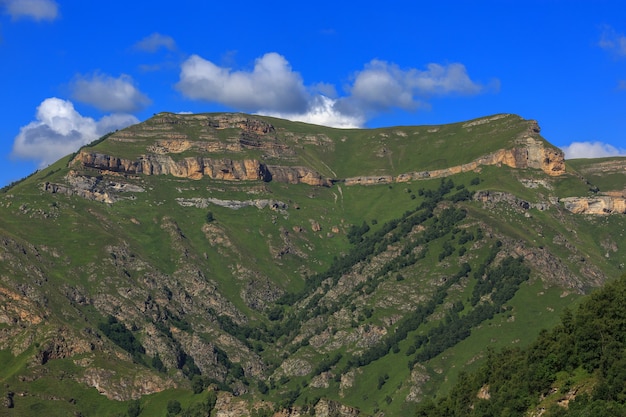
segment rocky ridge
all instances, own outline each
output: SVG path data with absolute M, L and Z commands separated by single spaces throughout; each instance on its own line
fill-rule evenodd
M 269 164 L 260 159 L 237 158 L 244 148 L 263 149 L 265 158 L 287 160 L 295 154 L 294 146 L 283 143 L 275 136 L 276 129 L 269 123 L 241 115 L 224 115 L 210 117 L 206 115 L 187 116 L 183 118 L 176 115 L 162 114 L 152 119 L 152 125 L 143 125 L 140 130 L 131 128 L 114 134 L 107 139 L 112 141 L 145 143 L 145 152 L 135 160 L 82 149 L 69 164 L 74 168 L 66 178 L 65 184 L 47 182 L 42 185 L 42 189 L 49 192 L 80 196 L 88 199 L 109 203 L 117 201 L 123 192 L 143 192 L 143 187 L 123 181 L 124 178 L 146 175 L 170 175 L 177 178 L 198 180 L 204 177 L 224 181 L 272 181 L 289 184 L 304 184 L 329 187 L 338 182 L 350 186 L 401 183 L 419 180 L 445 177 L 464 172 L 479 171 L 482 166 L 503 165 L 518 169 L 540 169 L 551 177 L 565 174 L 564 156 L 560 150 L 546 146 L 537 136 L 539 128 L 536 122 L 529 122 L 527 131 L 515 140 L 516 146 L 510 149 L 503 149 L 487 154 L 467 163 L 442 169 L 410 172 L 397 175 L 368 175 L 344 178 L 326 177 L 310 167 L 301 166 Z M 180 132 L 181 125 L 198 122 L 210 129 L 191 140 L 190 134 Z M 320 146 L 329 146 L 330 140 L 319 136 L 310 138 L 308 134 L 301 138 L 289 133 L 289 138 L 297 144 L 300 140 Z M 203 156 L 172 157 L 192 150 L 206 155 L 228 151 L 233 157 L 216 158 Z M 217 141 L 216 130 L 240 130 L 234 138 Z M 81 175 L 78 171 L 97 170 L 98 175 Z M 489 123 L 494 117 L 473 122 Z M 116 176 L 117 180 L 107 180 L 102 177 Z M 468 123 L 466 127 L 471 129 L 475 124 Z M 209 142 L 202 139 L 213 138 Z
M 235 181 L 274 181 L 292 184 L 302 183 L 318 186 L 329 186 L 336 182 L 341 182 L 347 185 L 362 185 L 401 182 L 431 178 L 445 177 L 463 172 L 474 171 L 482 166 L 495 165 L 504 165 L 519 169 L 531 168 L 543 170 L 547 174 L 553 176 L 561 175 L 565 172 L 564 155 L 562 151 L 548 147 L 540 140 L 528 135 L 519 140 L 519 146 L 511 149 L 502 149 L 483 156 L 469 163 L 437 170 L 413 172 L 398 175 L 364 176 L 345 178 L 323 178 L 321 174 L 307 167 L 276 165 L 268 165 L 258 160 L 217 159 L 201 157 L 189 157 L 176 161 L 164 154 L 171 153 L 180 153 L 190 148 L 192 143 L 187 140 L 178 140 L 172 139 L 158 143 L 158 153 L 145 155 L 134 161 L 105 154 L 82 151 L 75 157 L 73 162 L 87 168 L 94 168 L 100 170 L 127 174 L 164 175 L 193 179 L 199 179 L 205 176 L 212 179 Z M 155 145 L 150 145 L 147 150 L 155 151 Z M 536 134 L 538 127 L 532 129 Z
M 191 157 L 176 160 L 168 154 L 180 154 L 191 149 L 208 153 L 228 151 L 238 153 L 245 147 L 268 148 L 272 155 L 282 157 L 294 155 L 286 145 L 276 146 L 276 141 L 258 140 L 274 134 L 276 130 L 271 124 L 241 115 L 224 115 L 212 118 L 200 115 L 196 118 L 216 129 L 241 129 L 246 141 L 240 138 L 237 146 L 220 141 L 193 141 L 184 135 L 168 133 L 172 126 L 182 123 L 178 117 L 162 117 L 156 121 L 167 129 L 155 129 L 139 136 L 163 137 L 147 147 L 148 153 L 134 161 L 97 152 L 80 151 L 70 164 L 75 167 L 96 169 L 104 175 L 116 174 L 124 176 L 147 175 L 166 175 L 197 180 L 206 176 L 211 179 L 229 181 L 273 181 L 290 184 L 304 183 L 313 186 L 331 186 L 337 182 L 348 186 L 402 183 L 418 180 L 446 177 L 465 172 L 479 171 L 482 166 L 504 165 L 516 169 L 532 168 L 541 170 L 550 176 L 559 176 L 565 173 L 564 153 L 559 150 L 547 146 L 535 136 L 540 130 L 536 122 L 529 123 L 528 132 L 516 140 L 517 146 L 510 149 L 502 149 L 482 156 L 468 163 L 442 169 L 410 172 L 397 175 L 361 176 L 345 178 L 326 178 L 311 168 L 299 166 L 269 165 L 257 159 L 246 159 Z M 110 204 L 120 199 L 120 192 L 143 192 L 142 187 L 122 181 L 104 181 L 101 176 L 91 177 L 72 172 L 66 178 L 67 184 L 43 183 L 42 189 L 49 192 L 73 195 Z M 621 196 L 606 195 L 595 197 L 569 197 L 561 200 L 567 210 L 577 214 L 605 215 L 615 213 L 626 214 L 626 200 Z M 224 202 L 217 199 L 206 199 L 193 202 L 180 200 L 181 205 L 205 206 L 210 203 L 235 208 L 251 205 L 264 208 L 267 204 L 263 201 Z M 587 169 L 590 173 L 623 171 L 622 161 L 608 161 Z M 118 131 L 110 140 L 125 141 L 138 135 Z M 488 124 L 494 118 L 475 121 Z M 476 124 L 467 123 L 466 127 L 470 128 Z M 487 196 L 477 196 L 483 199 Z
M 500 150 L 481 157 L 469 163 L 438 170 L 424 171 L 401 174 L 395 177 L 390 175 L 382 176 L 374 176 L 356 177 L 339 180 L 347 185 L 366 185 L 399 183 L 425 179 L 440 178 L 465 172 L 478 171 L 482 166 L 503 165 L 518 169 L 532 168 L 539 169 L 551 176 L 558 176 L 565 173 L 564 155 L 561 151 L 546 147 L 538 140 L 528 137 L 526 146 Z
M 23 377 L 36 379 L 57 361 L 71 362 L 79 368 L 61 376 L 97 389 L 104 397 L 124 401 L 170 388 L 190 388 L 185 360 L 190 357 L 202 376 L 229 385 L 230 394 L 220 388 L 215 415 L 250 415 L 263 383 L 270 385 L 275 416 L 322 415 L 361 415 L 353 398 L 366 381 L 377 378 L 366 369 L 336 367 L 318 374 L 317 366 L 322 357 L 331 358 L 338 351 L 357 358 L 389 339 L 398 323 L 416 306 L 428 301 L 429 291 L 447 282 L 463 262 L 476 267 L 480 256 L 497 240 L 503 245 L 495 264 L 507 256 L 522 258 L 533 267 L 533 279 L 569 294 L 580 294 L 611 279 L 601 261 L 619 262 L 624 241 L 605 227 L 597 240 L 583 247 L 575 232 L 582 236 L 590 229 L 575 227 L 585 222 L 621 225 L 619 218 L 571 216 L 567 211 L 585 204 L 598 214 L 619 213 L 624 205 L 624 194 L 601 195 L 602 203 L 555 198 L 565 170 L 561 154 L 533 136 L 539 130 L 532 125 L 514 141 L 512 149 L 501 149 L 455 167 L 402 174 L 341 178 L 313 158 L 308 172 L 289 165 L 292 148 L 283 144 L 270 123 L 250 123 L 247 118 L 197 118 L 225 135 L 224 147 L 211 135 L 197 142 L 191 132 L 175 131 L 174 124 L 188 120 L 174 115 L 162 128 L 145 126 L 142 134 L 121 132 L 108 139 L 135 145 L 144 153 L 137 159 L 124 148 L 118 157 L 107 156 L 107 146 L 81 150 L 66 168 L 43 172 L 13 194 L 0 195 L 0 278 L 0 346 L 18 354 L 28 352 L 32 373 Z M 291 284 L 311 277 L 332 256 L 343 256 L 346 235 L 362 222 L 373 225 L 366 239 L 406 208 L 413 210 L 430 191 L 453 180 L 450 193 L 432 211 L 436 217 L 453 208 L 469 216 L 450 232 L 451 255 L 437 252 L 447 243 L 431 245 L 431 255 L 422 239 L 434 231 L 426 221 L 413 227 L 398 241 L 399 230 L 386 236 L 379 250 L 333 279 L 327 277 L 296 308 L 277 300 L 289 294 Z M 434 374 L 448 372 L 415 364 L 406 378 L 366 394 L 384 409 L 387 392 L 394 402 L 416 402 L 428 397 Z M 168 371 L 164 375 L 152 365 L 138 366 L 131 354 L 116 346 L 97 326 L 109 316 L 119 321 L 141 342 L 147 362 L 157 357 Z M 293 387 L 304 396 L 316 394 L 306 386 L 332 390 L 338 386 L 342 404 L 324 399 L 305 402 L 305 407 L 278 405 Z M 396 213 L 377 208 L 367 215 L 347 209 L 358 198 L 362 210 L 371 195 L 393 198 Z M 246 336 L 261 327 L 268 336 L 293 323 L 284 319 L 285 313 L 313 312 L 277 340 Z M 292 134 L 292 139 L 318 146 L 330 146 L 322 134 Z M 478 174 L 487 165 L 501 165 L 516 169 L 500 170 L 506 181 Z M 35 235 L 32 246 L 2 237 L 19 235 L 19 226 Z M 441 320 L 453 306 L 447 299 L 430 319 Z M 292 187 L 310 174 L 323 180 L 308 187 Z M 467 288 L 469 276 L 450 287 L 451 297 Z M 442 178 L 464 172 L 477 172 L 447 180 L 408 184 L 420 179 Z M 108 369 L 101 357 L 130 366 L 128 374 L 122 368 Z M 64 322 L 78 311 L 78 327 L 69 333 Z M 51 304 L 67 306 L 56 323 Z M 340 186 L 369 184 L 407 184 L 370 188 Z M 236 155 L 241 148 L 260 150 L 257 155 Z M 488 124 L 490 118 L 465 124 L 471 128 Z M 257 207 L 239 212 L 214 208 L 207 215 L 210 206 L 238 209 Z M 593 244 L 603 248 L 600 254 L 585 252 Z M 197 156 L 205 148 L 222 155 Z M 565 220 L 556 232 L 548 222 Z M 93 204 L 64 195 L 106 203 Z M 466 193 L 459 202 L 453 196 Z

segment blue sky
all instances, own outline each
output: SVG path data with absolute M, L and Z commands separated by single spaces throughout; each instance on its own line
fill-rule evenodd
M 513 113 L 539 122 L 544 138 L 565 150 L 567 158 L 626 155 L 626 8 L 622 1 L 531 0 L 521 1 L 420 1 L 346 2 L 321 0 L 313 2 L 257 1 L 214 2 L 181 0 L 175 1 L 0 0 L 0 75 L 2 108 L 0 119 L 0 186 L 21 178 L 110 131 L 141 121 L 160 111 L 187 112 L 240 111 L 270 115 L 341 127 L 370 127 L 451 123 L 498 113 Z

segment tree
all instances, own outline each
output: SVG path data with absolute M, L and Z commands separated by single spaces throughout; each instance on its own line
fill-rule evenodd
M 179 414 L 182 410 L 181 403 L 177 400 L 169 400 L 167 404 L 167 410 L 168 414 L 175 415 Z
M 206 387 L 204 379 L 199 375 L 194 375 L 192 379 L 192 389 L 194 393 L 195 394 L 199 394 L 204 391 L 205 387 Z
M 128 406 L 127 412 L 128 416 L 129 417 L 137 417 L 141 413 L 141 409 L 139 400 L 133 400 Z

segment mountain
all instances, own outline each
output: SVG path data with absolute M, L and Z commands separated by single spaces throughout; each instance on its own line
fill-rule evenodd
M 461 371 L 478 369 L 493 348 L 530 345 L 543 329 L 555 326 L 566 308 L 575 306 L 586 294 L 623 274 L 626 243 L 626 158 L 565 161 L 561 151 L 542 138 L 537 122 L 506 113 L 450 125 L 342 130 L 246 114 L 158 114 L 144 122 L 110 134 L 0 192 L 0 377 L 6 415 L 209 415 L 340 415 L 412 415 L 419 403 L 450 391 Z
M 477 371 L 461 376 L 450 393 L 436 401 L 427 400 L 418 405 L 417 416 L 442 417 L 490 416 L 506 414 L 513 416 L 543 415 L 553 417 L 612 416 L 619 417 L 626 414 L 625 396 L 626 382 L 625 364 L 622 353 L 626 347 L 623 329 L 626 324 L 626 315 L 623 308 L 626 298 L 626 274 L 619 279 L 611 282 L 601 289 L 595 292 L 574 311 L 568 310 L 564 313 L 561 322 L 550 331 L 544 331 L 531 345 L 524 349 L 509 348 L 497 353 L 491 352 L 486 361 Z

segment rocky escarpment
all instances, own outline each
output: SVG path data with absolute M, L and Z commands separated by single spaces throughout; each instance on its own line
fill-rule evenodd
M 509 149 L 502 149 L 480 157 L 468 163 L 442 169 L 425 171 L 420 171 L 401 174 L 395 177 L 390 175 L 376 176 L 361 176 L 344 179 L 345 185 L 365 185 L 386 184 L 396 182 L 406 182 L 414 180 L 428 179 L 445 177 L 465 172 L 477 171 L 481 166 L 504 165 L 512 168 L 523 169 L 529 168 L 540 169 L 550 176 L 557 176 L 565 173 L 564 153 L 558 149 L 547 147 L 540 141 L 531 137 L 526 137 L 522 146 Z
M 566 209 L 576 214 L 590 214 L 597 215 L 620 214 L 626 214 L 626 198 L 609 196 L 598 196 L 594 197 L 574 197 L 562 198 L 561 201 Z
M 146 191 L 140 186 L 124 182 L 108 180 L 104 180 L 102 176 L 98 176 L 92 177 L 78 174 L 74 171 L 71 171 L 65 176 L 66 184 L 62 184 L 47 182 L 42 184 L 42 190 L 55 194 L 76 195 L 86 199 L 98 201 L 110 204 L 120 199 L 122 193 L 134 193 Z
M 482 190 L 475 193 L 472 198 L 476 201 L 479 201 L 486 205 L 490 204 L 505 203 L 515 208 L 522 210 L 528 210 L 532 208 L 542 211 L 548 209 L 550 202 L 545 202 L 533 203 L 519 198 L 512 194 L 508 193 L 485 190 Z
M 235 210 L 241 209 L 241 208 L 253 206 L 259 209 L 263 209 L 269 206 L 270 209 L 274 211 L 284 211 L 288 209 L 288 205 L 281 201 L 265 199 L 249 200 L 239 201 L 241 200 L 225 200 L 214 198 L 191 198 L 187 199 L 183 198 L 177 198 L 176 200 L 178 204 L 184 207 L 191 207 L 206 208 L 211 205 L 215 205 L 228 208 Z
M 265 165 L 256 160 L 245 159 L 241 160 L 204 158 L 200 157 L 189 157 L 176 161 L 169 156 L 161 155 L 147 155 L 135 160 L 116 157 L 101 153 L 81 152 L 73 159 L 84 167 L 125 174 L 170 175 L 184 178 L 197 179 L 207 176 L 212 179 L 231 180 L 262 180 L 269 181 L 271 176 Z
M 162 175 L 171 175 L 177 177 L 193 179 L 199 179 L 205 176 L 211 179 L 234 181 L 274 181 L 292 184 L 304 183 L 309 185 L 320 186 L 330 185 L 330 180 L 324 178 L 317 172 L 307 167 L 295 166 L 269 166 L 255 159 L 232 160 L 227 158 L 219 159 L 200 157 L 188 157 L 177 161 L 166 155 L 147 155 L 135 160 L 116 157 L 100 153 L 86 152 L 82 151 L 76 156 L 73 162 L 87 168 L 93 168 L 104 171 L 127 174 Z
M 175 160 L 168 155 L 154 154 L 143 156 L 136 160 L 131 160 L 98 153 L 81 151 L 74 159 L 74 163 L 78 163 L 84 167 L 113 172 L 129 174 L 164 175 L 194 179 L 199 179 L 205 176 L 212 179 L 238 181 L 273 181 L 292 184 L 302 183 L 317 186 L 330 186 L 334 182 L 340 181 L 348 185 L 362 185 L 383 184 L 449 176 L 464 172 L 474 171 L 485 165 L 503 165 L 520 169 L 530 168 L 539 169 L 552 176 L 562 175 L 565 171 L 564 159 L 562 151 L 544 146 L 542 142 L 531 137 L 526 137 L 524 146 L 500 150 L 483 156 L 469 163 L 437 170 L 411 172 L 398 175 L 362 176 L 340 179 L 327 179 L 311 168 L 300 166 L 267 165 L 256 159 L 237 160 L 224 158 L 218 159 L 199 157 L 191 157 Z
M 539 169 L 551 176 L 558 176 L 565 173 L 565 166 L 564 153 L 560 149 L 546 146 L 545 142 L 536 137 L 540 130 L 538 124 L 534 121 L 529 121 L 528 130 L 515 140 L 516 146 L 510 149 L 501 149 L 480 157 L 469 163 L 443 169 L 406 174 L 399 177 L 399 181 L 404 181 L 412 179 L 418 179 L 426 177 L 431 178 L 441 177 L 476 170 L 481 166 L 494 165 L 503 165 L 518 169 Z
M 263 120 L 242 114 L 200 114 L 186 115 L 167 113 L 161 113 L 156 115 L 146 123 L 139 124 L 115 133 L 111 136 L 110 140 L 116 142 L 146 143 L 146 151 L 152 154 L 182 153 L 189 150 L 201 153 L 237 153 L 247 150 L 253 150 L 262 151 L 266 156 L 275 157 L 294 156 L 294 150 L 278 138 L 276 130 L 273 125 Z
M 244 114 L 185 114 L 165 113 L 159 114 L 152 119 L 156 125 L 167 126 L 167 125 L 176 126 L 198 122 L 204 126 L 211 128 L 220 129 L 238 128 L 244 132 L 260 135 L 266 135 L 275 133 L 275 129 L 273 125 L 262 120 L 256 119 Z
M 107 141 L 128 143 L 135 157 L 121 157 L 87 148 L 77 154 L 71 164 L 76 169 L 97 169 L 103 174 L 118 173 L 125 175 L 166 175 L 197 180 L 203 178 L 230 181 L 272 181 L 289 184 L 302 183 L 315 186 L 330 186 L 337 181 L 352 185 L 384 184 L 450 176 L 463 172 L 478 170 L 485 165 L 503 165 L 520 169 L 540 169 L 552 177 L 565 173 L 563 152 L 550 146 L 538 135 L 539 127 L 535 121 L 522 121 L 522 129 L 512 132 L 512 147 L 491 152 L 464 164 L 432 170 L 407 172 L 397 175 L 385 170 L 373 177 L 365 171 L 363 176 L 338 178 L 332 168 L 321 162 L 334 178 L 325 177 L 306 163 L 310 158 L 303 150 L 310 146 L 327 150 L 333 150 L 336 142 L 324 133 L 306 134 L 276 128 L 265 120 L 242 114 L 215 114 L 181 115 L 161 113 L 149 120 L 110 135 Z M 72 190 L 66 190 L 56 183 L 45 186 L 48 191 L 72 193 L 96 200 L 111 202 L 110 194 L 100 188 L 71 185 Z M 488 125 L 510 119 L 509 115 L 499 115 L 466 123 L 464 134 L 468 134 L 479 125 Z M 409 135 L 419 135 L 418 130 L 412 133 L 402 132 L 396 134 L 403 141 L 410 141 Z M 498 127 L 483 134 L 494 134 L 498 132 Z M 387 139 L 389 135 L 381 132 L 380 137 Z M 516 123 L 520 123 L 519 119 L 511 118 Z
M 593 175 L 603 175 L 621 173 L 621 174 L 626 173 L 626 159 L 620 158 L 618 159 L 612 159 L 600 161 L 596 161 L 592 164 L 586 165 L 578 169 L 580 173 L 586 176 Z

